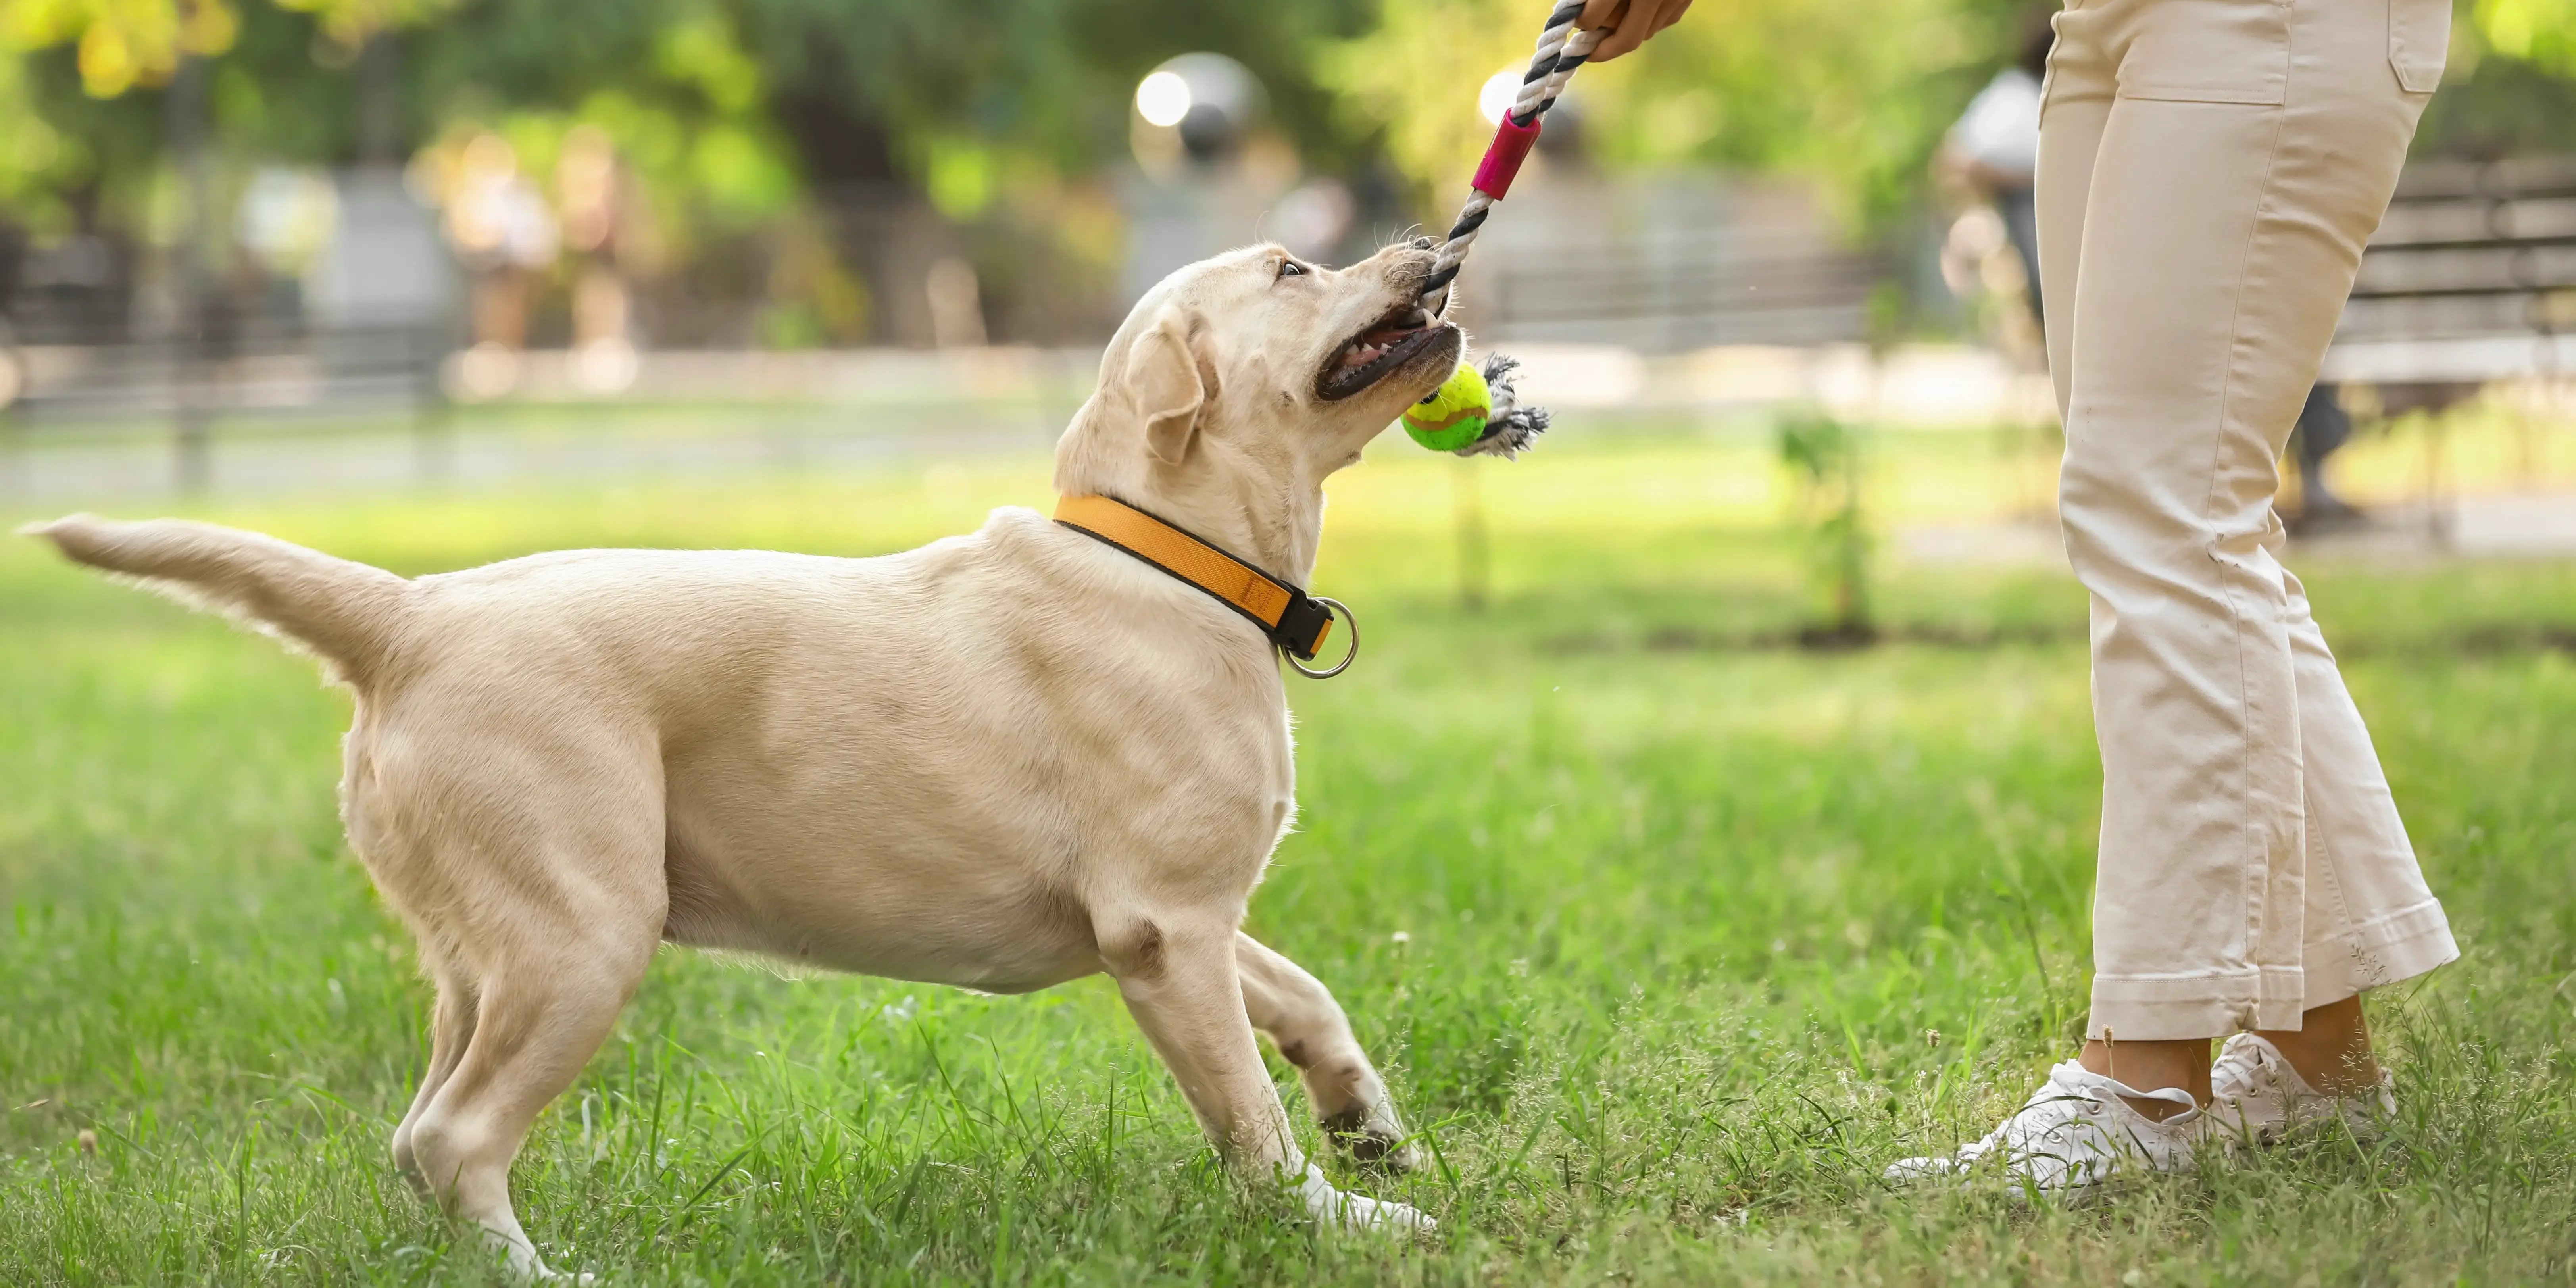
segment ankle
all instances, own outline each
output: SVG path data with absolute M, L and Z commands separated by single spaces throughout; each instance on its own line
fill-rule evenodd
M 2325 1096 L 2350 1096 L 2376 1089 L 2382 1078 L 2359 1001 L 2357 997 L 2307 1010 L 2297 1031 L 2255 1031 L 2273 1044 L 2307 1084 Z
M 2084 1068 L 2141 1092 L 2180 1089 L 2189 1095 L 2195 1108 L 2211 1101 L 2209 1039 L 2144 1042 L 2088 1042 L 2078 1060 Z M 2151 1121 L 2163 1121 L 2190 1108 L 2167 1100 L 2122 1096 L 2125 1103 Z
M 2320 1095 L 2346 1097 L 2365 1093 L 2380 1085 L 2383 1074 L 2367 1041 L 2357 1047 L 2341 1042 L 2302 1041 L 2302 1033 L 2258 1031 L 2258 1035 L 2273 1043 L 2300 1078 Z

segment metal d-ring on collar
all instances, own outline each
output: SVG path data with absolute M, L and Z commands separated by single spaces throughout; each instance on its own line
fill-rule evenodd
M 1289 666 L 1308 678 L 1320 679 L 1333 678 L 1348 669 L 1355 660 L 1360 646 L 1360 638 L 1355 617 L 1349 608 L 1338 600 L 1321 596 L 1307 596 L 1310 600 L 1341 620 L 1348 628 L 1350 642 L 1344 657 L 1328 669 L 1315 669 L 1307 667 L 1295 654 L 1283 646 L 1279 648 L 1280 655 Z

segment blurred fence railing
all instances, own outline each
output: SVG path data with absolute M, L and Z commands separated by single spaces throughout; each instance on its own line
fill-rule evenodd
M 477 348 L 446 356 L 441 384 L 451 398 L 465 401 L 746 403 L 781 402 L 853 405 L 1028 403 L 1059 408 L 1066 415 L 1088 395 L 1101 358 L 1098 347 L 971 346 L 939 350 L 872 349 L 781 351 L 737 350 L 656 350 L 640 353 L 621 348 L 517 351 Z
M 1532 174 L 1469 263 L 1458 306 L 1479 339 L 1529 359 L 1529 392 L 1561 410 L 1628 417 L 1706 416 L 1764 404 L 1809 403 L 1873 424 L 1936 426 L 2045 425 L 2055 401 L 2045 376 L 2003 354 L 1957 346 L 1868 346 L 1873 309 L 1899 267 L 1887 254 L 1850 247 L 1807 188 L 1705 173 L 1609 177 L 1569 165 Z M 565 349 L 455 348 L 453 323 L 337 328 L 269 317 L 233 321 L 193 343 L 132 337 L 125 309 L 113 334 L 0 352 L 14 405 L 0 422 L 0 448 L 67 444 L 99 427 L 175 425 L 180 486 L 203 478 L 212 426 L 333 418 L 420 426 L 422 473 L 461 458 L 437 442 L 450 403 L 664 405 L 722 426 L 756 425 L 783 460 L 811 451 L 861 450 L 856 438 L 952 441 L 1057 432 L 1090 390 L 1098 348 L 981 347 L 858 350 L 636 349 L 619 340 Z M 2411 165 L 2370 249 L 2326 366 L 2326 378 L 2380 387 L 2383 411 L 2446 405 L 2494 381 L 2513 381 L 2563 408 L 2576 378 L 2576 157 L 2476 164 L 2434 160 Z M 709 453 L 731 452 L 745 435 L 726 427 L 708 429 Z
M 1549 171 L 1514 194 L 1509 211 L 1486 226 L 1460 287 L 1461 310 L 1472 330 L 1500 342 L 1611 345 L 1652 355 L 1734 345 L 1809 346 L 1859 341 L 1867 334 L 1871 296 L 1890 277 L 1884 256 L 1847 246 L 1807 187 L 1694 173 L 1615 178 Z
M 219 348 L 169 340 L 89 345 L 31 345 L 15 350 L 15 414 L 39 421 L 128 420 L 194 409 L 205 414 L 270 413 L 310 409 L 421 409 L 439 400 L 439 368 L 451 345 L 445 329 L 388 327 L 273 335 L 230 342 Z

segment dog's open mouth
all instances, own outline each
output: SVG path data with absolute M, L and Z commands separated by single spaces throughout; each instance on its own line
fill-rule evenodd
M 1343 345 L 1318 375 L 1317 392 L 1325 402 L 1349 397 L 1371 387 L 1435 345 L 1442 336 L 1456 332 L 1454 327 L 1427 314 L 1415 301 L 1408 299 Z

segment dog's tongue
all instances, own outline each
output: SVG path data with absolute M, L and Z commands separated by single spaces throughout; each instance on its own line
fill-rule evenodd
M 1338 365 L 1345 368 L 1364 366 L 1382 356 L 1388 348 L 1432 325 L 1427 314 L 1417 310 L 1406 319 L 1375 328 L 1365 333 L 1342 352 Z

